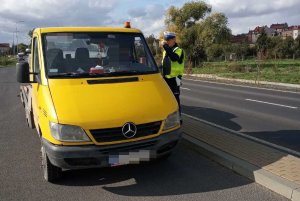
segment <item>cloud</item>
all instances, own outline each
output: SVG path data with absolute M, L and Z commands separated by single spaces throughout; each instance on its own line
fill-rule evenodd
M 25 42 L 29 40 L 27 36 L 28 31 L 35 27 L 60 26 L 114 26 L 112 27 L 122 26 L 124 21 L 130 20 L 133 26 L 142 30 L 147 35 L 154 33 L 157 36 L 164 28 L 164 15 L 167 8 L 172 5 L 179 7 L 189 0 L 167 0 L 163 1 L 159 0 L 146 1 L 126 0 L 31 0 L 0 0 L 0 42 L 12 42 L 13 34 L 17 25 L 19 32 L 19 40 Z M 208 3 L 211 4 L 214 12 L 223 12 L 229 19 L 229 26 L 235 34 L 244 32 L 248 32 L 249 28 L 252 29 L 259 25 L 269 25 L 273 23 L 281 23 L 286 22 L 292 25 L 300 24 L 300 14 L 299 10 L 300 4 L 299 0 L 208 0 L 204 0 Z M 20 20 L 26 21 L 25 22 L 16 24 Z
M 130 16 L 134 18 L 143 17 L 147 15 L 147 13 L 145 9 L 141 8 L 132 8 L 134 9 L 130 9 L 128 12 L 129 16 Z
M 14 32 L 17 26 L 20 32 L 20 35 L 26 35 L 28 31 L 35 27 L 65 26 L 106 26 L 111 23 L 116 21 L 112 19 L 111 14 L 119 4 L 119 2 L 115 0 L 105 1 L 107 0 L 89 0 L 85 1 L 77 0 L 24 0 L 20 1 L 14 0 L 1 0 L 0 15 L 0 24 L 3 28 L 0 34 L 0 42 L 4 42 L 2 38 L 12 38 L 12 32 Z M 25 23 L 15 23 L 21 20 Z
M 133 18 L 144 18 L 149 19 L 156 20 L 164 16 L 166 9 L 163 5 L 157 4 L 152 4 L 144 7 L 134 8 L 130 9 L 128 12 L 129 16 Z
M 163 5 L 159 4 L 153 4 L 143 7 L 145 8 L 142 7 L 130 9 L 128 13 L 134 26 L 137 27 L 142 30 L 147 35 L 153 34 L 157 36 L 164 28 L 164 20 L 166 9 Z
M 226 13 L 229 18 L 236 18 L 253 16 L 258 15 L 264 15 L 281 11 L 289 10 L 295 7 L 300 5 L 300 2 L 297 0 L 253 0 L 250 1 L 246 0 L 209 0 L 208 2 L 212 5 L 214 10 L 221 11 L 225 13 Z
M 300 24 L 300 12 L 299 14 L 300 0 L 250 0 L 252 1 L 244 0 L 208 0 L 207 2 L 212 5 L 213 11 L 218 12 L 224 12 L 229 19 L 230 27 L 234 34 L 245 32 L 256 27 L 256 26 L 267 25 L 269 26 L 274 23 L 282 23 L 286 22 L 292 25 Z

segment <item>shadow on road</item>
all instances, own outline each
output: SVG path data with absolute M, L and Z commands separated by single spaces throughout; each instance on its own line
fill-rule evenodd
M 210 108 L 207 108 L 191 106 L 182 105 L 183 112 L 187 114 L 207 121 L 230 129 L 236 131 L 240 131 L 244 128 L 232 120 L 237 117 L 236 115 L 226 112 Z M 253 137 L 267 141 L 277 145 L 291 149 L 295 151 L 300 152 L 300 130 L 282 130 L 278 131 L 267 131 L 245 132 L 241 132 Z
M 191 150 L 184 144 L 180 144 L 169 159 L 157 161 L 145 164 L 107 168 L 87 170 L 68 171 L 64 172 L 64 179 L 57 185 L 76 186 L 91 186 L 100 185 L 104 189 L 115 194 L 127 196 L 165 196 L 204 192 L 214 191 L 224 189 L 228 189 L 249 184 L 251 181 L 233 173 L 231 171 L 221 167 L 215 163 L 213 163 L 202 157 L 196 152 Z
M 300 130 L 282 130 L 278 131 L 268 131 L 248 132 L 243 132 L 246 134 L 257 138 L 262 139 L 269 142 L 291 149 L 300 153 L 300 145 L 299 147 L 300 139 Z
M 185 113 L 190 115 L 207 121 L 230 129 L 238 131 L 242 129 L 242 127 L 238 124 L 231 120 L 237 117 L 234 114 L 218 110 L 210 108 L 206 108 L 200 107 L 190 106 L 182 105 L 182 111 Z

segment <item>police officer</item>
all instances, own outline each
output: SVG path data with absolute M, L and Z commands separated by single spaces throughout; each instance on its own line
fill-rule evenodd
M 184 53 L 182 49 L 180 48 L 176 42 L 176 34 L 172 32 L 164 32 L 164 37 L 163 48 L 164 48 L 162 65 L 163 69 L 162 68 L 164 78 L 172 91 L 178 103 L 180 112 L 181 112 L 180 101 L 180 89 L 181 81 L 184 70 Z

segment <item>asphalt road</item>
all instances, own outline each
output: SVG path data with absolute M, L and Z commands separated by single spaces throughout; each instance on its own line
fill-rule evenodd
M 236 174 L 201 156 L 201 154 L 184 144 L 180 145 L 168 160 L 146 164 L 131 166 L 86 170 L 68 171 L 64 172 L 64 176 L 62 181 L 56 184 L 47 183 L 42 176 L 40 157 L 40 149 L 39 140 L 35 130 L 28 129 L 26 125 L 24 112 L 18 96 L 18 85 L 15 81 L 15 68 L 0 68 L 0 170 L 0 201 L 15 200 L 62 200 L 66 201 L 87 200 L 181 200 L 238 200 L 263 200 L 267 201 L 282 200 L 286 199 L 255 183 L 243 177 Z
M 197 80 L 198 81 L 185 79 L 183 85 L 182 96 L 181 96 L 183 112 L 227 128 L 244 133 L 287 148 L 300 152 L 300 93 L 296 93 L 240 86 L 236 86 L 225 84 L 209 82 Z

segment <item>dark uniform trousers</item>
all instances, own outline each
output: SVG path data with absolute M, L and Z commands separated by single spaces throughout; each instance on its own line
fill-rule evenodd
M 176 99 L 178 103 L 180 114 L 181 112 L 180 97 L 180 86 L 177 86 L 176 78 L 175 77 L 173 78 L 164 78 L 167 83 L 168 84 Z

